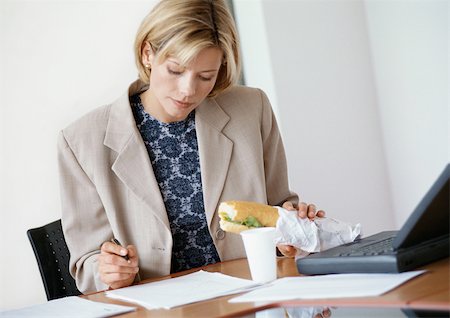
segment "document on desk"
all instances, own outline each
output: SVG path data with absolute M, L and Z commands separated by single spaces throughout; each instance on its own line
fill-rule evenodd
M 214 298 L 222 296 L 246 291 L 260 285 L 250 280 L 248 280 L 234 277 L 215 272 L 199 271 L 179 277 L 124 288 L 105 292 L 106 296 L 113 298 L 136 303 L 150 309 L 156 309 L 163 308 L 168 309 L 182 305 Z
M 315 276 L 289 277 L 279 279 L 262 288 L 257 289 L 240 296 L 230 299 L 228 302 L 279 301 L 297 299 L 317 299 L 332 298 L 361 297 L 378 296 L 391 290 L 411 279 L 426 272 L 422 270 L 401 273 L 387 274 L 338 274 Z
M 71 296 L 54 300 L 41 304 L 14 310 L 0 312 L 0 317 L 17 318 L 25 318 L 29 317 L 38 318 L 64 317 L 71 318 L 98 318 L 109 317 L 130 312 L 136 310 L 136 307 L 123 306 L 92 301 L 75 296 Z

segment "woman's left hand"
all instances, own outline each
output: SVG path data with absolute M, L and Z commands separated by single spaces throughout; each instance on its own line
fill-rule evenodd
M 298 215 L 300 218 L 304 218 L 308 217 L 311 221 L 312 220 L 316 217 L 324 217 L 326 213 L 322 210 L 318 210 L 317 212 L 316 206 L 313 204 L 308 204 L 304 202 L 299 203 L 297 207 L 295 207 L 293 203 L 290 201 L 286 201 L 283 205 L 282 207 L 287 210 L 292 211 L 297 211 Z
M 287 210 L 292 211 L 297 211 L 299 218 L 304 218 L 308 217 L 312 221 L 315 217 L 324 217 L 326 213 L 322 210 L 317 210 L 315 204 L 308 204 L 304 202 L 299 203 L 297 207 L 290 201 L 286 201 L 282 207 Z M 276 246 L 280 252 L 285 256 L 291 258 L 295 256 L 296 250 L 294 246 L 288 245 L 282 245 L 280 244 Z

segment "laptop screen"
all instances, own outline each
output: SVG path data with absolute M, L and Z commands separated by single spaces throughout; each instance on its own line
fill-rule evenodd
M 418 205 L 399 232 L 393 243 L 394 248 L 404 248 L 416 245 L 422 242 L 427 241 L 442 236 L 449 235 L 449 216 L 450 212 L 449 203 L 449 194 L 450 164 L 447 164 L 443 171 Z

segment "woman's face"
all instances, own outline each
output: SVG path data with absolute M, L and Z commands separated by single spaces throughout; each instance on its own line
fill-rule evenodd
M 148 58 L 147 60 L 144 53 L 143 63 L 151 65 L 150 88 L 140 96 L 147 112 L 160 121 L 167 123 L 184 120 L 192 110 L 193 110 L 204 100 L 214 87 L 222 61 L 223 53 L 219 48 L 212 47 L 201 50 L 195 58 L 187 65 L 183 67 L 177 58 L 170 57 L 160 63 L 149 50 Z

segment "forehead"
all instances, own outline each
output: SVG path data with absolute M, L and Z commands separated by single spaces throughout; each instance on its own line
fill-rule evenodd
M 181 52 L 177 54 L 168 54 L 166 58 L 162 58 L 161 62 L 171 62 L 179 65 L 183 67 L 192 68 L 207 68 L 218 69 L 223 60 L 223 52 L 220 48 L 214 47 L 206 47 L 196 52 L 192 51 L 188 54 Z

